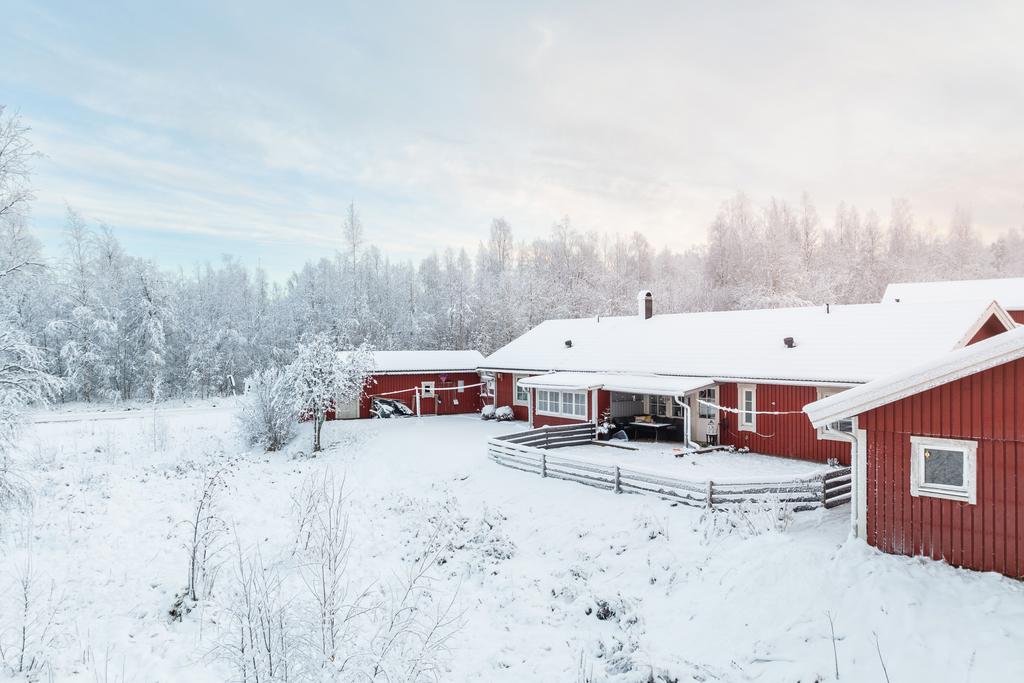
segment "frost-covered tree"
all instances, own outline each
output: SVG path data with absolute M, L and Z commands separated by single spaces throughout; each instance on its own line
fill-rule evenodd
M 307 342 L 297 346 L 294 361 L 288 368 L 292 393 L 293 406 L 297 412 L 310 418 L 313 424 L 313 452 L 321 451 L 321 431 L 327 412 L 335 406 L 359 399 L 363 393 L 372 361 L 372 354 L 368 346 L 363 345 L 345 352 L 340 352 L 338 346 L 327 334 L 317 334 Z
M 246 441 L 252 445 L 258 445 L 268 451 L 276 451 L 286 445 L 293 435 L 298 416 L 292 394 L 291 378 L 275 367 L 256 370 L 249 378 L 247 392 L 241 399 L 239 405 L 239 426 Z

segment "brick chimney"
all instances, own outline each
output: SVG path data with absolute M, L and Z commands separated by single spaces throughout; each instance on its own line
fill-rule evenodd
M 643 290 L 637 294 L 638 312 L 639 316 L 646 320 L 651 318 L 653 315 L 653 297 L 651 291 Z

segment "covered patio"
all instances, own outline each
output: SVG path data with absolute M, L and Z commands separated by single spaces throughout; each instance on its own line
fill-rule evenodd
M 554 372 L 519 379 L 519 388 L 529 391 L 529 420 L 531 425 L 564 423 L 550 420 L 588 422 L 604 428 L 598 432 L 625 431 L 631 441 L 645 441 L 659 443 L 680 443 L 689 448 L 717 442 L 718 431 L 717 388 L 714 377 L 700 377 L 607 373 Z

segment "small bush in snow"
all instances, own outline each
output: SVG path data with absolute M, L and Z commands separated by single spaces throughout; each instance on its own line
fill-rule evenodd
M 481 411 L 481 418 L 484 420 L 489 420 L 494 419 L 495 410 L 495 406 L 490 404 L 484 406 Z
M 743 538 L 747 538 L 772 533 L 785 532 L 791 524 L 794 513 L 792 506 L 776 497 L 770 497 L 765 499 L 715 508 L 704 513 L 701 518 L 704 543 L 720 537 L 735 534 Z
M 511 421 L 515 419 L 513 409 L 509 406 L 500 406 L 494 412 L 494 419 L 498 421 Z
M 248 393 L 241 398 L 238 419 L 242 435 L 249 444 L 258 445 L 268 451 L 280 450 L 292 438 L 297 420 L 297 413 L 294 408 L 289 381 L 285 374 L 277 368 L 272 367 L 255 371 L 250 379 Z

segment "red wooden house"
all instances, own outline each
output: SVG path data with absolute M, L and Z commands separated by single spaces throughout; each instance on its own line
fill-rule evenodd
M 640 292 L 637 315 L 546 321 L 486 358 L 480 368 L 485 380 L 494 382 L 493 403 L 512 406 L 517 418 L 538 426 L 649 414 L 659 437 L 704 444 L 716 433 L 721 442 L 766 454 L 850 464 L 850 446 L 843 436 L 812 427 L 802 412 L 806 404 L 890 374 L 926 358 L 944 354 L 1014 327 L 1014 322 L 1000 305 L 989 300 L 934 303 L 874 304 L 654 315 L 651 292 Z M 856 425 L 846 420 L 841 428 L 851 432 Z
M 421 415 L 439 415 L 478 412 L 481 407 L 481 379 L 477 370 L 484 358 L 478 351 L 452 351 L 415 350 L 411 351 L 378 351 L 373 353 L 373 368 L 362 398 L 340 406 L 337 412 L 337 419 L 371 418 L 371 406 L 373 398 L 382 397 L 400 400 Z
M 805 409 L 814 427 L 825 428 L 837 421 L 855 421 L 856 430 L 849 436 L 856 446 L 853 486 L 855 532 L 873 546 L 891 553 L 927 556 L 967 568 L 999 572 L 1014 577 L 1024 577 L 1024 328 L 1018 328 L 829 398 L 811 404 Z

